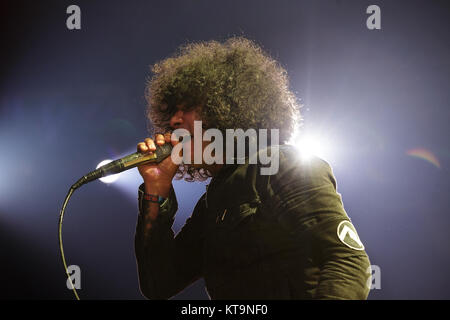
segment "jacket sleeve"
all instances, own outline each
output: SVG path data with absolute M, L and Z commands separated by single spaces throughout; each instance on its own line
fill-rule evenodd
M 328 163 L 321 159 L 314 157 L 307 160 L 300 158 L 295 149 L 286 148 L 280 150 L 279 169 L 278 174 L 267 177 L 266 185 L 272 207 L 272 212 L 276 212 L 278 221 L 302 241 L 302 246 L 307 246 L 312 260 L 319 270 L 318 282 L 312 298 L 316 299 L 366 299 L 369 292 L 368 284 L 370 262 L 361 241 L 344 208 L 341 196 L 337 191 L 336 181 L 331 168 Z
M 176 294 L 201 277 L 202 251 L 203 242 L 202 231 L 202 210 L 203 201 L 198 202 L 191 217 L 187 219 L 183 228 L 175 237 L 172 228 L 175 214 L 178 208 L 176 197 L 173 187 L 169 196 L 160 207 L 158 216 L 149 231 L 144 232 L 144 216 L 148 202 L 143 199 L 143 183 L 139 189 L 139 212 L 135 236 L 135 249 L 140 289 L 143 295 L 150 299 L 168 299 Z

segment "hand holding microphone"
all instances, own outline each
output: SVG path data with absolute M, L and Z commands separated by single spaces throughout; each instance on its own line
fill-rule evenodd
M 126 156 L 102 166 L 95 170 L 90 172 L 82 177 L 70 187 L 73 191 L 85 184 L 108 175 L 115 174 L 132 168 L 142 166 L 140 172 L 145 181 L 154 181 L 161 185 L 170 180 L 171 181 L 176 172 L 177 167 L 171 160 L 172 146 L 178 143 L 178 141 L 171 141 L 171 134 L 167 132 L 164 136 L 158 133 L 156 143 L 148 137 L 145 141 L 138 144 L 138 152 Z M 175 169 L 173 176 L 171 172 Z M 164 164 L 159 165 L 162 161 Z M 170 182 L 169 189 L 170 191 Z
M 145 193 L 159 195 L 163 197 L 168 197 L 173 179 L 178 169 L 178 165 L 173 162 L 170 156 L 159 162 L 155 162 L 145 163 L 138 166 L 139 172 L 143 178 L 145 186 Z M 156 134 L 155 139 L 147 138 L 142 142 L 138 143 L 137 147 L 137 151 L 143 154 L 151 155 L 156 152 L 158 147 L 162 147 L 168 144 L 174 146 L 179 142 L 176 140 L 171 140 L 171 132 L 163 134 Z

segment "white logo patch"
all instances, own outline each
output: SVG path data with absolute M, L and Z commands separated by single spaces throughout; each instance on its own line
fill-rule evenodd
M 358 250 L 364 250 L 364 246 L 359 237 L 356 231 L 356 230 L 350 221 L 345 220 L 341 222 L 340 222 L 337 228 L 337 235 L 340 240 L 347 246 L 353 249 Z

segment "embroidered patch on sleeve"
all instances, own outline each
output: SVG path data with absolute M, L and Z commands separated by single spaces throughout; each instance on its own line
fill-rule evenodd
M 340 222 L 337 228 L 337 235 L 341 242 L 345 244 L 347 246 L 353 249 L 358 250 L 364 250 L 364 246 L 359 237 L 356 231 L 356 230 L 350 221 L 345 220 L 341 222 Z

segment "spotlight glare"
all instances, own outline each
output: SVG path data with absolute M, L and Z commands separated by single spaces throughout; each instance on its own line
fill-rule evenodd
M 107 184 L 115 182 L 119 177 L 120 175 L 120 173 L 116 174 L 115 174 L 103 177 L 99 179 L 101 181 Z M 96 169 L 113 161 L 114 160 L 103 160 L 97 165 Z
M 310 134 L 303 135 L 299 135 L 293 140 L 291 140 L 290 144 L 294 145 L 298 150 L 301 157 L 305 159 L 311 159 L 314 155 L 325 160 L 329 159 L 329 153 L 330 149 L 329 144 L 326 139 L 322 137 Z

